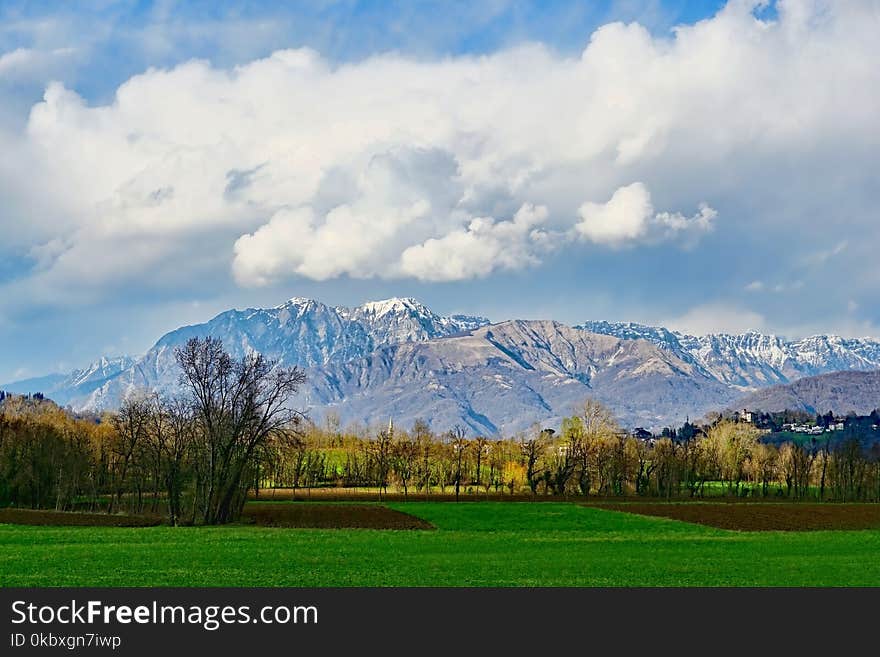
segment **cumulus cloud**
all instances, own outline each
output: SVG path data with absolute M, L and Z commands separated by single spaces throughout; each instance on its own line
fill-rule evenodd
M 580 222 L 575 225 L 575 231 L 583 239 L 600 244 L 616 246 L 641 240 L 657 240 L 674 236 L 680 233 L 698 234 L 710 230 L 717 212 L 705 203 L 700 204 L 699 212 L 692 217 L 686 217 L 679 213 L 662 212 L 655 215 L 650 193 L 642 182 L 637 182 L 617 189 L 607 203 L 586 202 L 579 208 Z
M 334 171 L 316 195 L 314 203 L 277 211 L 266 224 L 238 239 L 234 246 L 233 272 L 237 281 L 244 286 L 263 286 L 282 276 L 298 275 L 319 281 L 346 275 L 356 278 L 381 277 L 387 278 L 410 277 L 427 281 L 452 281 L 484 276 L 497 269 L 514 269 L 539 263 L 541 254 L 553 248 L 550 234 L 539 226 L 548 220 L 547 207 L 525 204 L 508 220 L 496 220 L 491 217 L 474 217 L 460 205 L 464 191 L 455 159 L 450 154 L 437 150 L 402 149 L 374 156 L 356 171 Z
M 454 230 L 440 238 L 431 238 L 423 243 L 409 247 L 401 254 L 400 269 L 402 274 L 430 281 L 450 281 L 485 276 L 497 269 L 515 269 L 539 263 L 539 254 L 554 248 L 554 237 L 540 227 L 548 218 L 547 207 L 524 204 L 510 220 L 497 221 L 488 217 L 474 218 L 465 229 Z
M 236 278 L 243 285 L 262 285 L 279 276 L 298 275 L 317 280 L 324 280 L 345 274 L 356 277 L 391 276 L 401 273 L 397 261 L 402 250 L 415 241 L 438 232 L 445 233 L 458 223 L 456 206 L 463 193 L 457 165 L 453 155 L 440 150 L 405 147 L 373 155 L 366 161 L 335 169 L 323 179 L 309 203 L 280 210 L 255 232 L 241 237 L 235 242 L 233 267 Z
M 614 245 L 641 237 L 646 231 L 653 212 L 649 193 L 642 183 L 637 182 L 616 190 L 609 201 L 604 204 L 589 202 L 583 204 L 578 211 L 582 221 L 575 226 L 577 232 L 585 239 L 599 243 Z
M 542 263 L 556 249 L 579 249 L 585 258 L 597 249 L 636 245 L 691 245 L 713 228 L 733 239 L 776 225 L 802 240 L 819 238 L 829 229 L 821 205 L 863 209 L 857 182 L 877 169 L 880 99 L 880 50 L 876 14 L 864 4 L 779 1 L 777 21 L 763 21 L 752 13 L 757 3 L 733 1 L 712 18 L 659 38 L 637 24 L 611 23 L 595 31 L 579 57 L 564 57 L 539 44 L 523 45 L 485 56 L 454 56 L 434 60 L 389 54 L 336 66 L 310 49 L 290 49 L 229 69 L 194 60 L 169 69 L 151 69 L 124 82 L 107 105 L 90 106 L 74 89 L 51 83 L 21 134 L 0 136 L 27 168 L 0 165 L 0 189 L 25 189 L 31 201 L 0 217 L 1 228 L 22 238 L 24 218 L 34 272 L 16 282 L 22 298 L 86 286 L 98 288 L 124 279 L 148 286 L 174 285 L 175 280 L 232 275 L 241 286 L 265 285 L 297 276 L 320 281 L 341 277 L 415 278 L 430 281 L 460 280 Z M 865 211 L 842 212 L 839 225 L 877 235 Z M 804 171 L 826 173 L 831 167 L 843 184 L 819 190 L 805 183 Z

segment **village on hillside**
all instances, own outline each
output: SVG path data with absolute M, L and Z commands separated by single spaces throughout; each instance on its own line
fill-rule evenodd
M 705 433 L 706 428 L 718 420 L 727 419 L 752 425 L 762 437 L 762 441 L 770 443 L 801 442 L 808 437 L 815 442 L 821 436 L 832 442 L 854 439 L 864 443 L 880 442 L 880 410 L 874 410 L 870 415 L 859 415 L 852 413 L 842 416 L 829 411 L 825 415 L 818 414 L 814 416 L 804 411 L 795 411 L 765 412 L 742 409 L 729 414 L 718 414 L 702 423 L 693 424 L 688 420 L 679 428 L 664 428 L 660 435 L 638 426 L 626 434 L 653 446 L 658 438 L 671 438 L 678 441 L 685 441 L 697 435 Z

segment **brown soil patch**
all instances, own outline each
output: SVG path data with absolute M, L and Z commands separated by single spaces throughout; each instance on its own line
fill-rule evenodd
M 262 503 L 250 502 L 245 507 L 242 517 L 243 522 L 270 527 L 309 528 L 334 529 L 341 528 L 390 529 L 399 530 L 434 529 L 433 525 L 418 517 L 382 506 L 371 504 L 322 504 L 300 503 Z
M 100 514 L 94 513 L 64 512 L 45 510 L 2 508 L 0 512 L 0 523 L 48 526 L 104 526 L 127 527 L 140 527 L 155 526 L 161 524 L 161 519 L 157 517 Z
M 746 531 L 796 531 L 880 529 L 880 504 L 806 504 L 796 503 L 780 504 L 762 503 L 758 504 L 742 503 L 618 503 L 592 504 L 588 506 L 643 515 L 662 517 L 724 529 Z

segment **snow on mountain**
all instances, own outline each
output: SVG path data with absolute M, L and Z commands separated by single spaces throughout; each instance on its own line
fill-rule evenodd
M 745 390 L 790 382 L 802 377 L 842 370 L 880 370 L 880 342 L 871 338 L 848 339 L 837 336 L 822 335 L 791 341 L 753 331 L 738 335 L 716 334 L 694 336 L 659 328 L 630 323 L 586 322 L 580 328 L 625 339 L 646 339 L 686 360 L 693 362 L 719 381 Z
M 114 408 L 132 390 L 139 388 L 173 390 L 179 385 L 179 372 L 174 355 L 175 349 L 194 336 L 220 338 L 230 353 L 237 358 L 252 352 L 258 352 L 284 365 L 312 368 L 359 358 L 382 346 L 411 341 L 420 341 L 456 334 L 489 323 L 485 318 L 461 316 L 444 317 L 436 314 L 414 299 L 391 299 L 366 303 L 354 308 L 328 306 L 318 301 L 295 297 L 274 308 L 225 311 L 204 324 L 181 327 L 162 336 L 146 354 L 111 376 L 103 378 L 95 385 L 80 387 L 73 381 L 63 392 L 56 388 L 52 392 L 78 409 L 101 410 Z
M 735 398 L 730 388 L 699 372 L 693 365 L 644 340 L 624 340 L 576 329 L 555 322 L 512 320 L 480 328 L 463 335 L 420 342 L 408 342 L 379 349 L 364 358 L 311 371 L 300 401 L 316 416 L 330 409 L 345 422 L 358 421 L 368 426 L 381 417 L 392 417 L 406 427 L 419 417 L 428 421 L 435 430 L 444 431 L 458 424 L 473 434 L 507 435 L 528 429 L 535 422 L 557 427 L 562 418 L 574 413 L 588 396 L 607 402 L 625 424 L 657 427 L 684 420 L 689 412 L 703 413 Z
M 802 376 L 811 376 L 822 373 L 839 370 L 871 370 L 880 368 L 880 341 L 868 338 L 848 339 L 837 336 L 816 335 L 791 343 L 791 347 L 797 355 L 797 372 Z
M 2 387 L 17 392 L 41 392 L 78 410 L 112 410 L 133 389 L 175 391 L 180 385 L 174 350 L 193 336 L 219 338 L 235 358 L 256 351 L 285 365 L 305 367 L 308 379 L 297 400 L 317 421 L 330 409 L 344 422 L 358 421 L 367 425 L 392 418 L 405 424 L 421 417 L 441 431 L 458 424 L 488 435 L 520 431 L 537 421 L 552 426 L 589 395 L 606 402 L 625 425 L 656 428 L 726 406 L 749 391 L 835 370 L 880 370 L 880 341 L 821 335 L 794 341 L 755 332 L 698 336 L 632 323 L 591 322 L 572 328 L 556 322 L 512 320 L 492 325 L 484 318 L 458 315 L 440 316 L 413 298 L 394 298 L 353 307 L 335 307 L 297 296 L 276 307 L 225 311 L 204 324 L 181 327 L 162 336 L 141 358 L 104 359 L 73 373 L 32 379 Z
M 599 334 L 609 335 L 623 339 L 645 339 L 660 347 L 675 351 L 681 349 L 677 334 L 661 327 L 653 327 L 631 322 L 590 321 L 575 327 L 584 330 Z
M 74 370 L 66 374 L 55 374 L 18 381 L 13 383 L 0 385 L 0 389 L 21 394 L 40 392 L 63 406 L 90 394 L 134 365 L 136 360 L 129 356 L 112 357 L 103 357 L 84 368 Z
M 412 298 L 394 298 L 386 300 L 369 302 L 352 309 L 341 307 L 335 309 L 341 316 L 351 321 L 370 327 L 368 332 L 375 346 L 405 342 L 419 341 L 451 335 L 474 329 L 489 323 L 486 318 L 455 315 L 448 317 L 439 316 L 424 305 Z

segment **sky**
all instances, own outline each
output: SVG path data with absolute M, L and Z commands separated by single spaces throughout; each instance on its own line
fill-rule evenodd
M 274 306 L 295 295 L 344 306 L 394 296 L 414 296 L 438 312 L 480 314 L 492 319 L 551 318 L 571 324 L 600 319 L 658 324 L 693 333 L 762 330 L 794 338 L 817 333 L 880 337 L 880 198 L 880 1 L 801 0 L 706 2 L 631 0 L 596 2 L 206 2 L 1 2 L 0 17 L 0 382 L 81 367 L 101 356 L 144 353 L 166 330 L 207 320 L 227 308 Z

